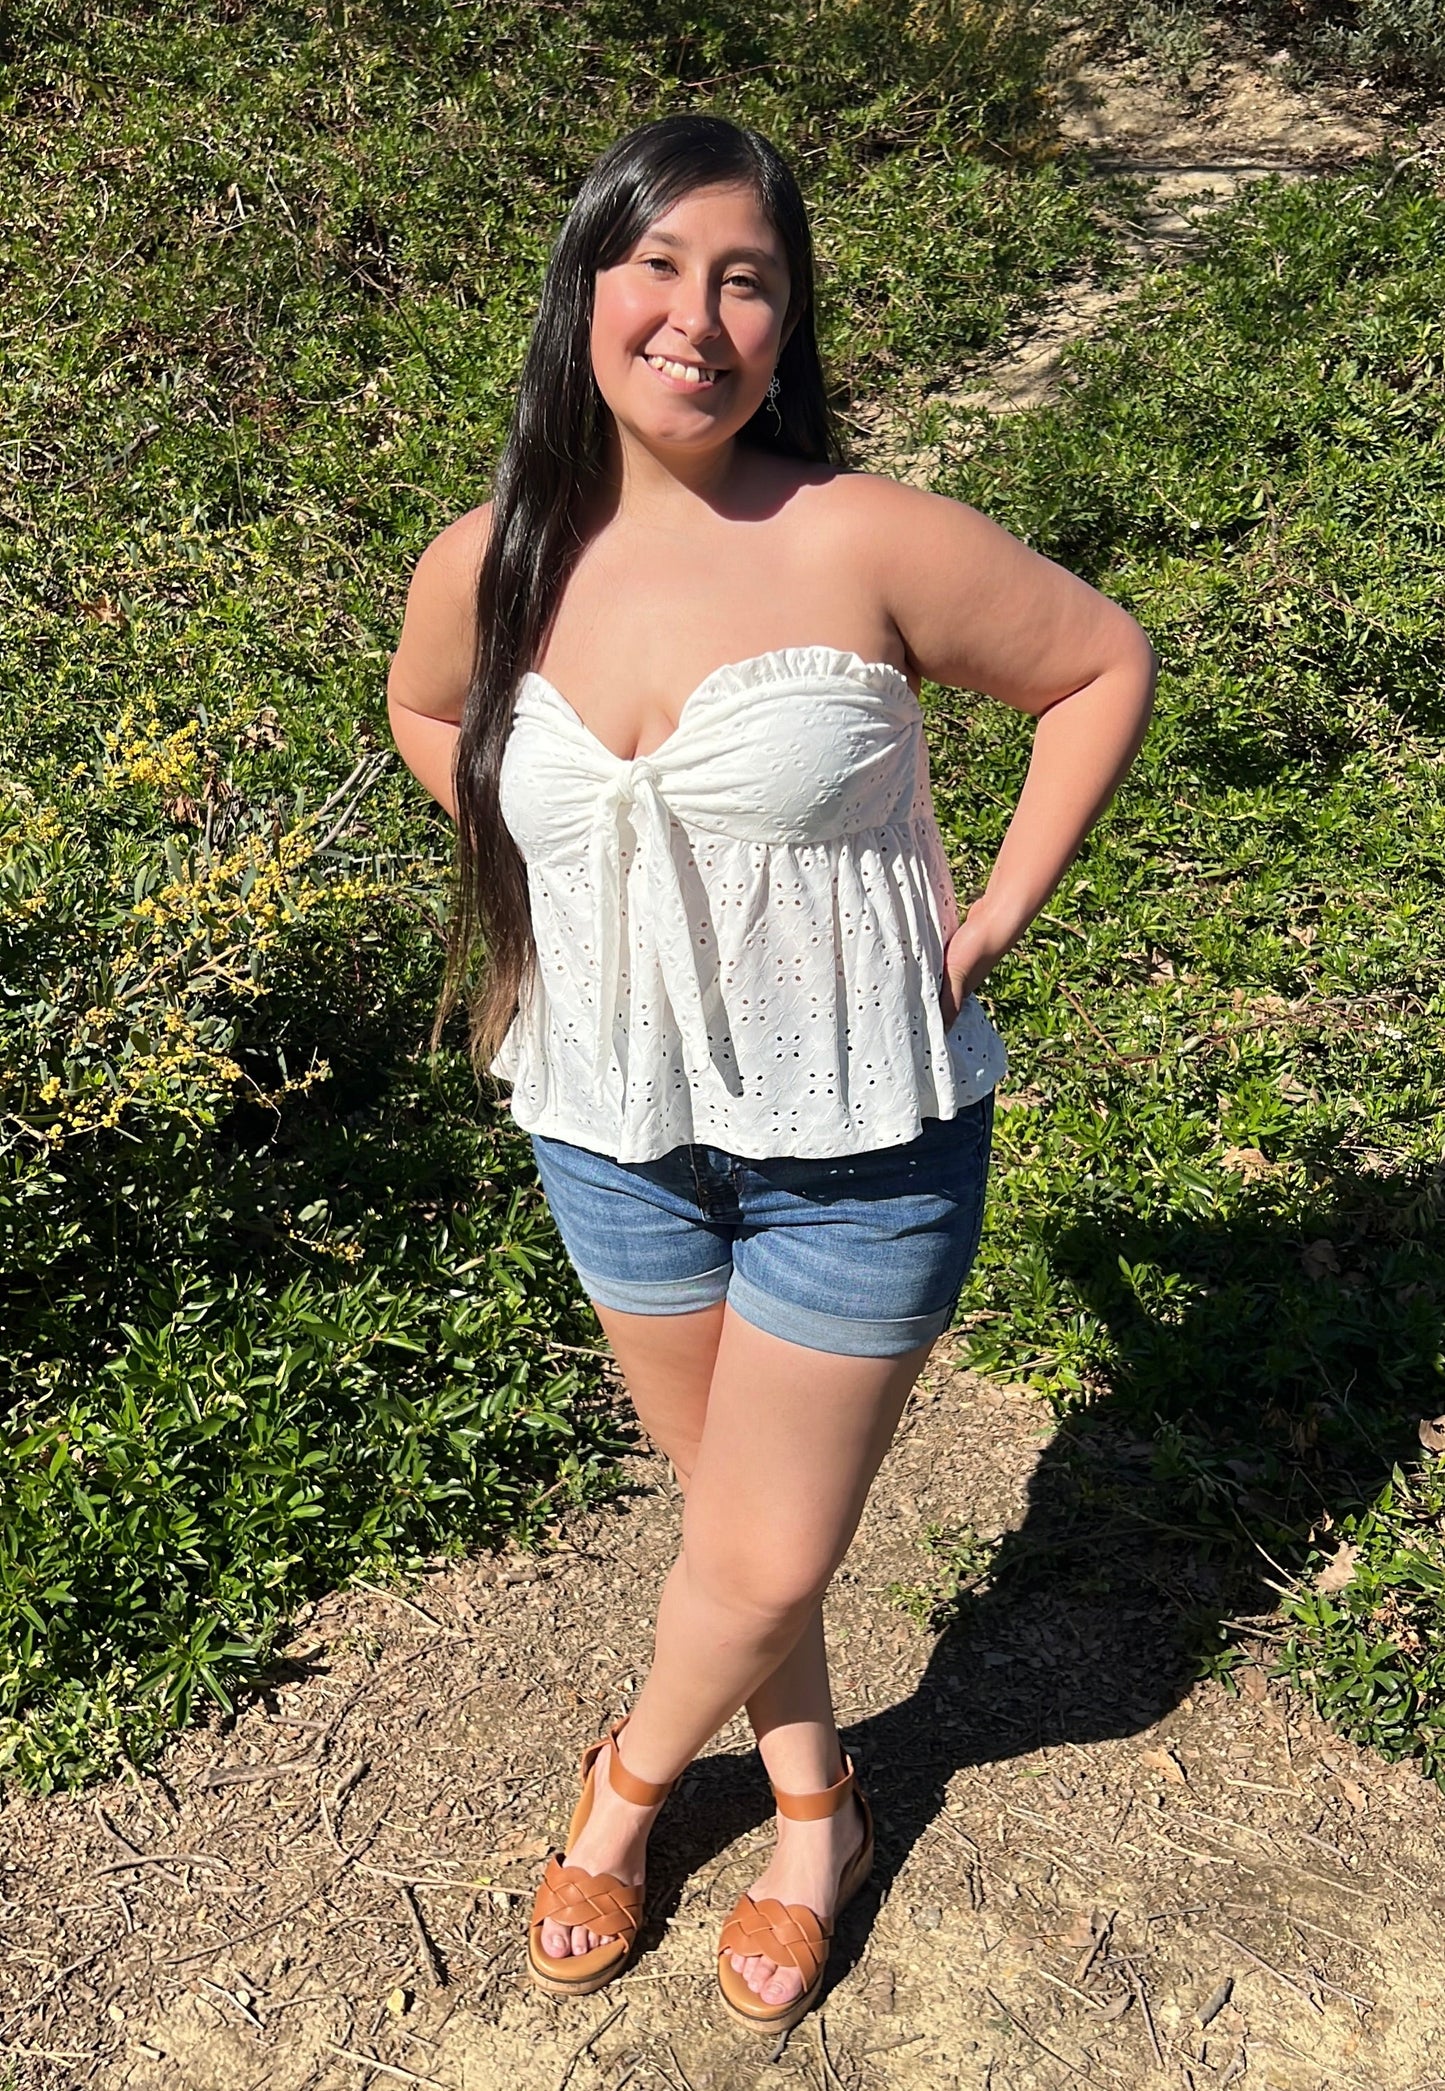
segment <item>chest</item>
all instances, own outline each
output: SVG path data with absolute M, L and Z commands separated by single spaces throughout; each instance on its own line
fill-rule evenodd
M 605 747 L 564 696 L 535 670 L 523 678 L 501 769 L 501 817 L 527 859 L 580 861 L 621 827 L 655 841 L 659 858 L 669 853 L 668 830 L 724 836 L 753 845 L 826 845 L 847 834 L 921 816 L 928 806 L 928 770 L 918 698 L 897 666 L 826 647 L 783 648 L 716 669 L 691 691 L 674 728 L 651 755 L 624 758 Z
M 761 533 L 753 542 L 735 528 L 707 546 L 596 542 L 587 546 L 569 578 L 533 669 L 559 694 L 598 743 L 621 761 L 649 757 L 675 734 L 690 698 L 720 669 L 790 650 L 825 647 L 904 669 L 905 644 L 881 601 L 856 572 L 808 553 L 791 535 Z

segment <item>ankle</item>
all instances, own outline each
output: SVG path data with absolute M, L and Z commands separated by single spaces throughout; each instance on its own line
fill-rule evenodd
M 632 1817 L 650 1822 L 659 1811 L 666 1797 L 666 1790 L 652 1798 L 642 1799 L 637 1795 L 655 1783 L 638 1781 L 623 1760 L 616 1738 L 602 1755 L 599 1784 L 609 1800 L 620 1804 Z
M 672 1791 L 691 1759 L 668 1770 L 665 1758 L 659 1763 L 656 1751 L 649 1751 L 647 1736 L 635 1734 L 636 1716 L 629 1713 L 609 1736 L 610 1748 L 606 1753 L 608 1779 L 614 1790 L 637 1806 L 660 1807 Z

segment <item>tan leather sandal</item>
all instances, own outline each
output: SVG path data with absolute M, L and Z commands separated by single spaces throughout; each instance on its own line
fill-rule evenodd
M 861 1810 L 865 1834 L 859 1850 L 842 1868 L 834 1919 L 821 1919 L 808 1906 L 742 1894 L 723 1927 L 718 1950 L 718 1980 L 725 2006 L 738 2021 L 770 2031 L 786 2031 L 808 2012 L 821 1990 L 836 1917 L 868 1879 L 874 1859 L 874 1826 L 870 1806 L 856 1779 L 852 1760 L 844 1756 L 844 1775 L 830 1789 L 798 1796 L 772 1790 L 779 1814 L 798 1820 L 816 1820 L 836 1813 L 853 1794 Z M 763 1955 L 780 1967 L 797 1967 L 806 1985 L 799 1997 L 783 2005 L 766 2005 L 731 1965 L 729 1955 Z
M 592 1994 L 621 1973 L 630 1960 L 643 1915 L 643 1887 L 621 1881 L 609 1874 L 592 1874 L 565 1862 L 564 1852 L 553 1849 L 535 1898 L 528 1934 L 527 1955 L 533 1982 L 554 1996 Z M 596 1764 L 609 1739 L 614 1747 L 608 1778 L 613 1791 L 639 1806 L 653 1806 L 664 1800 L 673 1782 L 658 1784 L 639 1779 L 622 1764 L 616 1741 L 630 1715 L 613 1722 L 606 1736 L 586 1745 L 578 1764 L 584 1786 L 571 1818 L 565 1849 L 572 1848 L 590 1814 L 594 1799 Z M 565 1927 L 583 1926 L 604 1934 L 600 1945 L 583 1954 L 552 1958 L 541 1948 L 541 1926 L 550 1919 Z

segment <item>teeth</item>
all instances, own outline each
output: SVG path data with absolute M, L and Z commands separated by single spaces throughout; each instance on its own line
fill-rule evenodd
M 684 381 L 695 385 L 711 382 L 718 374 L 710 369 L 687 365 L 661 356 L 651 355 L 645 357 L 651 366 Z

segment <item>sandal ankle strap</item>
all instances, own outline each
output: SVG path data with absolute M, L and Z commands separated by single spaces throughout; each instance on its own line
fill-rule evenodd
M 818 1820 L 836 1813 L 845 1803 L 853 1789 L 855 1780 L 855 1768 L 851 1759 L 845 1754 L 843 1758 L 844 1770 L 839 1780 L 827 1789 L 805 1794 L 786 1794 L 773 1787 L 772 1791 L 778 1813 L 793 1820 Z
M 658 1805 L 668 1796 L 674 1781 L 660 1783 L 645 1781 L 630 1771 L 621 1759 L 618 1737 L 631 1715 L 624 1715 L 610 1725 L 607 1737 L 612 1743 L 612 1756 L 607 1772 L 608 1783 L 614 1793 L 635 1805 L 648 1807 Z

